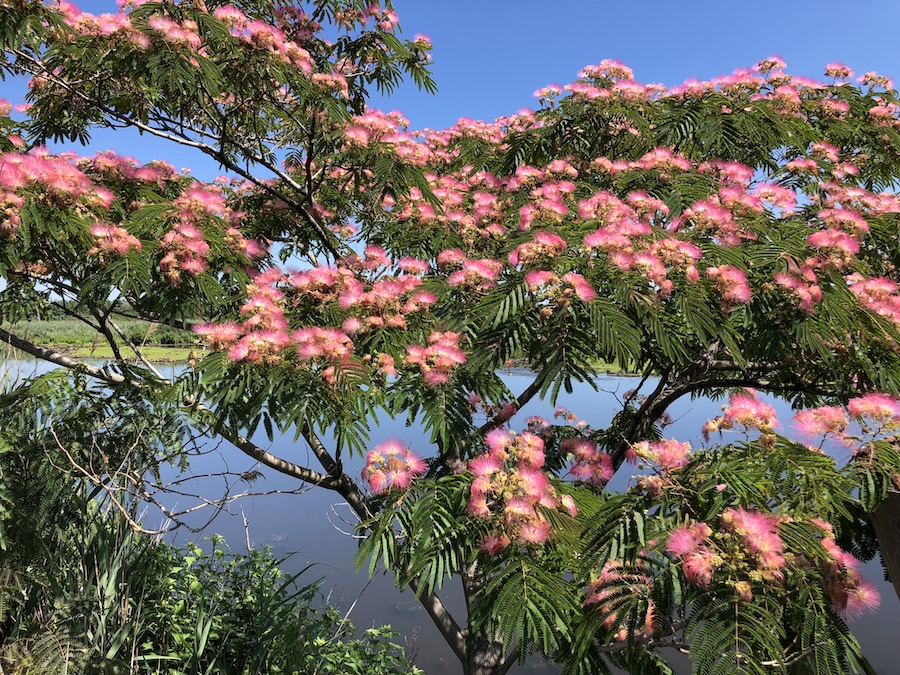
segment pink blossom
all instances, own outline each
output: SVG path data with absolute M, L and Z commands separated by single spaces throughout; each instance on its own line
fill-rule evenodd
M 842 63 L 837 62 L 833 62 L 825 65 L 825 76 L 843 80 L 844 79 L 848 79 L 854 75 L 853 71 Z
M 872 393 L 861 397 L 851 399 L 848 404 L 848 408 L 850 415 L 856 418 L 866 418 L 881 423 L 897 420 L 900 416 L 900 401 L 892 396 L 880 393 Z
M 435 387 L 449 383 L 452 371 L 457 367 L 465 363 L 467 359 L 465 352 L 459 348 L 458 344 L 460 337 L 459 333 L 448 332 L 433 332 L 428 339 L 428 346 L 411 345 L 407 346 L 406 364 L 411 365 L 418 365 L 424 380 L 428 386 Z
M 522 524 L 519 530 L 519 541 L 524 544 L 531 544 L 542 545 L 548 541 L 550 533 L 550 523 L 543 520 L 533 521 Z
M 294 331 L 291 335 L 291 339 L 295 343 L 298 357 L 302 360 L 308 360 L 320 357 L 324 357 L 331 361 L 342 361 L 348 357 L 353 347 L 353 343 L 349 336 L 339 330 L 330 328 L 307 327 Z
M 847 598 L 844 612 L 847 617 L 855 617 L 868 612 L 874 612 L 880 605 L 880 593 L 875 585 L 861 578 L 857 583 L 856 586 L 847 592 Z
M 563 507 L 568 511 L 573 518 L 577 515 L 578 511 L 577 507 L 573 498 L 569 495 L 562 495 L 560 498 L 560 502 Z
M 694 524 L 681 526 L 671 532 L 667 541 L 666 550 L 676 556 L 683 557 L 698 547 L 707 538 L 713 533 L 711 529 L 706 523 L 692 523 Z
M 139 252 L 143 249 L 141 242 L 124 228 L 112 225 L 96 224 L 91 228 L 91 234 L 97 241 L 95 246 L 88 253 L 106 252 L 121 256 L 127 255 L 132 250 Z
M 724 414 L 724 420 L 729 424 L 740 424 L 749 429 L 754 428 L 763 431 L 767 431 L 779 425 L 774 409 L 769 405 L 757 399 L 754 392 L 747 390 L 742 393 L 732 394 L 729 400 L 729 404 Z
M 715 570 L 714 560 L 715 556 L 713 552 L 709 547 L 702 545 L 686 553 L 683 557 L 683 568 L 685 576 L 688 582 L 701 588 L 708 588 Z
M 802 433 L 809 436 L 841 436 L 849 422 L 845 411 L 841 408 L 837 407 L 824 406 L 818 408 L 798 411 L 794 418 L 795 424 Z
M 722 519 L 724 526 L 728 529 L 743 537 L 748 550 L 761 555 L 767 566 L 775 566 L 779 567 L 784 564 L 784 559 L 779 556 L 784 547 L 783 543 L 778 533 L 778 519 L 775 515 L 740 509 L 728 509 L 723 512 Z
M 604 487 L 615 474 L 611 457 L 607 454 L 598 450 L 596 443 L 588 439 L 572 438 L 564 441 L 561 448 L 562 452 L 572 455 L 574 459 L 570 473 L 575 480 L 597 487 Z
M 478 476 L 489 476 L 493 473 L 501 470 L 503 463 L 494 453 L 481 455 L 469 461 L 468 468 Z
M 567 243 L 557 234 L 548 230 L 537 231 L 531 241 L 520 245 L 508 255 L 510 265 L 515 266 L 529 264 L 541 260 L 558 257 L 567 247 Z
M 690 443 L 677 441 L 672 439 L 655 442 L 643 441 L 632 444 L 626 455 L 629 462 L 636 463 L 639 457 L 656 463 L 666 472 L 672 471 L 689 463 L 691 448 Z
M 818 249 L 824 264 L 839 269 L 846 266 L 852 262 L 853 258 L 859 251 L 859 243 L 850 235 L 845 232 L 831 228 L 811 234 L 807 239 L 809 246 Z
M 563 275 L 563 281 L 572 287 L 576 296 L 583 302 L 588 302 L 597 297 L 597 293 L 591 284 L 579 274 L 571 272 Z
M 368 453 L 365 467 L 362 472 L 362 478 L 369 481 L 371 491 L 375 494 L 380 494 L 394 488 L 401 489 L 407 489 L 415 477 L 425 473 L 427 466 L 425 462 L 415 454 L 411 452 L 405 443 L 396 439 L 390 439 L 380 444 Z
M 485 438 L 486 443 L 493 453 L 498 453 L 507 451 L 513 445 L 516 435 L 513 431 L 502 427 L 498 427 L 489 432 Z
M 195 324 L 192 328 L 193 332 L 201 336 L 213 350 L 220 350 L 229 347 L 240 338 L 244 331 L 243 327 L 239 324 L 231 322 L 225 322 L 220 324 L 210 323 L 205 323 Z
M 734 306 L 748 303 L 752 297 L 752 291 L 747 281 L 746 274 L 738 268 L 730 265 L 724 265 L 717 267 L 707 268 L 706 275 L 715 281 L 716 288 L 720 294 L 723 311 L 730 311 Z
M 544 443 L 542 439 L 531 432 L 524 431 L 516 437 L 517 459 L 524 466 L 536 468 L 543 467 L 545 458 L 544 453 Z
M 823 292 L 818 284 L 818 279 L 813 268 L 808 265 L 798 266 L 792 262 L 787 271 L 777 273 L 774 278 L 775 284 L 791 292 L 796 297 L 800 309 L 810 314 L 821 300 Z
M 489 535 L 485 535 L 479 547 L 483 552 L 493 557 L 500 554 L 508 547 L 511 542 L 508 536 L 504 533 L 495 533 Z
M 392 377 L 396 377 L 397 373 L 393 357 L 385 353 L 378 354 L 376 362 L 379 369 L 385 376 Z
M 235 362 L 246 361 L 253 364 L 274 364 L 280 362 L 282 353 L 290 343 L 290 339 L 286 332 L 279 330 L 262 329 L 254 331 L 246 334 L 228 350 L 228 358 Z

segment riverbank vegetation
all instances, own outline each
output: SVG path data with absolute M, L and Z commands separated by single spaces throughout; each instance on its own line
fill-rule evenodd
M 67 460 L 60 448 L 42 447 L 0 431 L 0 671 L 6 675 L 77 673 L 88 675 L 174 675 L 287 673 L 411 675 L 422 672 L 411 666 L 389 627 L 372 628 L 360 633 L 320 596 L 313 567 L 290 577 L 279 569 L 280 560 L 265 548 L 236 553 L 220 538 L 178 547 L 132 529 L 135 514 L 117 510 L 98 487 L 89 485 L 62 468 Z
M 15 322 L 3 328 L 37 345 L 49 347 L 73 356 L 103 359 L 113 358 L 114 354 L 101 333 L 83 321 L 63 317 L 47 318 L 48 311 L 44 311 L 44 318 L 32 318 Z M 118 318 L 116 324 L 124 333 L 123 346 L 126 356 L 137 359 L 137 354 L 128 345 L 134 345 L 147 360 L 155 362 L 185 362 L 199 357 L 204 348 L 193 332 L 138 319 L 140 318 Z

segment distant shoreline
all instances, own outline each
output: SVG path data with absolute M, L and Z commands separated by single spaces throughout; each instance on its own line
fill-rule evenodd
M 149 362 L 174 365 L 188 363 L 192 357 L 198 360 L 207 354 L 207 350 L 201 346 L 181 346 L 147 345 L 140 349 L 142 354 Z M 63 343 L 59 344 L 46 344 L 42 343 L 38 346 L 56 351 L 67 356 L 79 358 L 111 359 L 113 355 L 111 348 L 105 344 L 96 345 Z M 596 364 L 597 374 L 620 377 L 635 377 L 641 374 L 624 371 L 615 363 L 600 362 Z M 501 368 L 497 372 L 513 375 L 525 375 L 533 373 L 524 363 L 516 363 L 506 368 Z M 121 346 L 123 354 L 129 360 L 140 360 L 128 346 Z
M 192 351 L 198 359 L 205 353 L 201 347 L 188 347 L 149 345 L 140 349 L 142 354 L 149 362 L 163 364 L 181 364 L 189 362 Z M 113 358 L 112 349 L 107 345 L 99 345 L 95 347 L 91 345 L 63 344 L 38 344 L 41 348 L 50 349 L 67 356 L 78 358 L 109 359 Z M 122 352 L 127 360 L 140 361 L 129 347 L 121 346 Z M 8 350 L 23 353 L 8 346 Z

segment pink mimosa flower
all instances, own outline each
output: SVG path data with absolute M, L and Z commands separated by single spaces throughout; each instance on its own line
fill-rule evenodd
M 712 550 L 705 546 L 699 546 L 691 551 L 687 552 L 683 558 L 683 568 L 685 576 L 688 582 L 701 588 L 707 588 L 711 582 L 715 567 L 713 560 L 715 556 Z
M 672 531 L 669 536 L 666 548 L 668 552 L 679 557 L 683 557 L 687 554 L 696 549 L 704 540 L 712 534 L 711 528 L 704 523 L 696 523 L 679 527 Z
M 479 547 L 481 550 L 492 557 L 498 555 L 504 551 L 509 545 L 511 543 L 509 537 L 504 533 L 493 533 L 493 534 L 485 536 Z
M 748 391 L 744 392 L 733 394 L 729 400 L 729 405 L 724 414 L 725 421 L 734 424 L 739 424 L 749 428 L 755 428 L 765 432 L 779 425 L 774 408 L 756 398 L 755 393 Z
M 380 444 L 368 453 L 365 467 L 362 472 L 362 478 L 369 481 L 371 491 L 375 494 L 383 493 L 393 488 L 402 489 L 408 488 L 415 477 L 426 472 L 427 466 L 423 460 L 409 450 L 405 443 L 396 439 L 390 439 Z
M 797 427 L 804 434 L 810 436 L 841 436 L 850 422 L 844 409 L 837 407 L 824 406 L 819 408 L 798 411 L 795 415 L 794 420 Z
M 880 422 L 885 422 L 900 417 L 900 401 L 886 394 L 878 393 L 873 393 L 862 397 L 851 399 L 848 405 L 848 410 L 853 417 L 860 418 L 868 418 Z
M 519 541 L 526 544 L 534 544 L 541 545 L 548 541 L 550 534 L 550 523 L 543 520 L 525 523 L 521 526 L 519 532 Z

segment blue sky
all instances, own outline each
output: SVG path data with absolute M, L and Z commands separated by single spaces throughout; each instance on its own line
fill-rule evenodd
M 676 85 L 688 78 L 705 79 L 748 66 L 774 53 L 783 57 L 791 73 L 821 78 L 825 63 L 839 60 L 859 72 L 874 70 L 900 81 L 900 50 L 896 45 L 896 30 L 900 23 L 900 0 L 759 0 L 753 3 L 703 0 L 642 0 L 630 3 L 605 0 L 394 0 L 405 38 L 425 32 L 434 42 L 434 74 L 440 91 L 433 97 L 407 84 L 391 99 L 375 102 L 376 107 L 402 110 L 416 128 L 444 128 L 463 116 L 490 120 L 536 104 L 531 94 L 549 83 L 565 84 L 573 80 L 581 67 L 609 58 L 620 60 L 634 69 L 638 82 Z M 178 149 L 170 149 L 156 141 L 97 132 L 93 149 L 111 148 L 144 161 L 159 157 L 179 166 L 196 166 L 195 175 L 208 179 L 219 171 Z M 113 0 L 75 1 L 81 8 L 95 13 L 116 11 Z M 0 83 L 0 96 L 16 102 L 22 99 L 21 87 Z
M 434 72 L 440 91 L 435 97 L 416 95 L 412 86 L 390 103 L 407 114 L 415 127 L 446 127 L 462 116 L 491 120 L 535 103 L 531 93 L 548 83 L 570 83 L 582 67 L 612 57 L 632 67 L 639 82 L 676 85 L 689 78 L 705 79 L 748 66 L 774 53 L 783 57 L 791 73 L 820 78 L 826 62 L 841 61 L 858 72 L 874 70 L 900 81 L 900 54 L 894 33 L 900 24 L 900 2 L 894 0 L 759 0 L 755 2 L 696 0 L 639 0 L 628 2 L 601 0 L 458 0 L 450 3 L 431 0 L 396 0 L 395 5 L 405 35 L 428 34 L 434 43 Z

